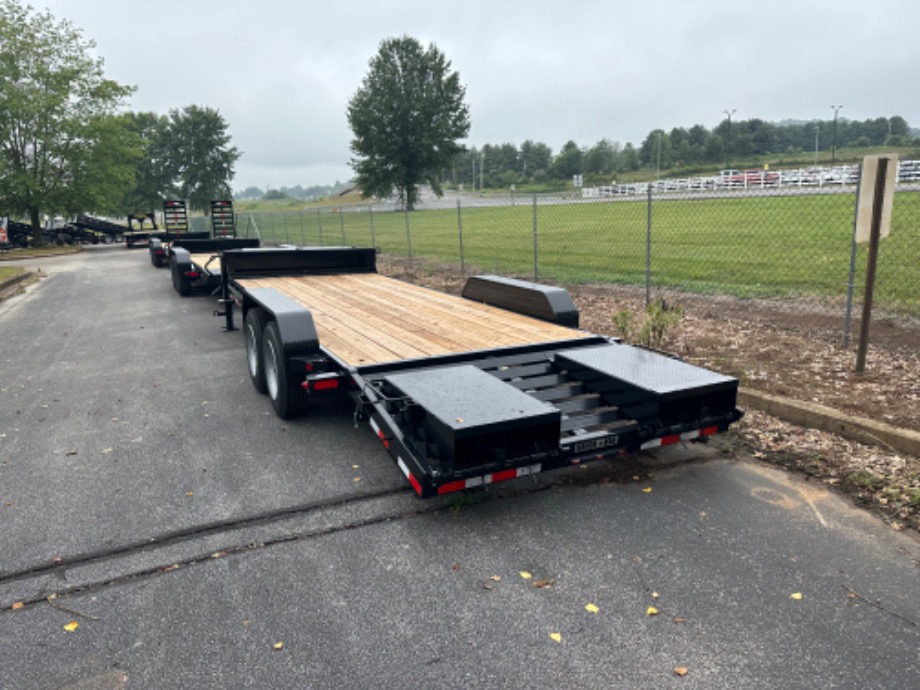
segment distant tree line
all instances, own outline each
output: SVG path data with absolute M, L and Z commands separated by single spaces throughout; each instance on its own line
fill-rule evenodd
M 668 171 L 682 168 L 717 167 L 735 159 L 799 155 L 813 151 L 830 151 L 836 140 L 836 148 L 859 147 L 920 145 L 903 116 L 858 121 L 838 118 L 835 138 L 833 120 L 803 122 L 791 121 L 773 123 L 758 119 L 730 121 L 726 118 L 711 130 L 698 124 L 689 128 L 657 129 L 650 131 L 638 148 L 631 143 L 621 144 L 606 138 L 585 149 L 570 140 L 556 153 L 545 143 L 528 140 L 518 147 L 509 143 L 470 148 L 454 157 L 452 164 L 445 174 L 446 181 L 476 188 L 507 188 L 512 185 L 570 181 L 576 175 L 596 180 L 646 168 Z
M 268 187 L 264 190 L 256 186 L 249 186 L 244 189 L 235 191 L 233 197 L 237 200 L 261 200 L 295 199 L 306 201 L 312 201 L 325 198 L 346 189 L 346 185 L 337 180 L 333 185 L 315 185 L 304 188 L 301 184 L 290 187 L 284 186 L 277 188 Z

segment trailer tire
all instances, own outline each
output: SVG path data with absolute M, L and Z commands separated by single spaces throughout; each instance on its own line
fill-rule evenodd
M 256 390 L 262 394 L 266 393 L 267 389 L 263 356 L 263 343 L 264 333 L 268 318 L 264 310 L 260 308 L 252 308 L 247 312 L 244 322 L 244 332 L 247 363 L 251 380 Z
M 308 401 L 308 393 L 301 387 L 301 382 L 288 374 L 283 344 L 276 321 L 270 321 L 265 328 L 262 348 L 263 352 L 263 369 L 266 382 L 267 392 L 271 400 L 273 408 L 278 416 L 283 419 L 290 419 L 301 415 L 305 412 Z

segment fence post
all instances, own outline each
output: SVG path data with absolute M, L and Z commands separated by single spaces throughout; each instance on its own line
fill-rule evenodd
M 878 161 L 878 168 L 874 195 L 867 261 L 865 289 L 860 327 L 860 339 L 858 344 L 855 373 L 860 375 L 864 373 L 868 346 L 876 269 L 881 230 L 888 164 L 889 158 L 881 157 Z
M 533 229 L 533 244 L 534 266 L 534 282 L 539 281 L 538 266 L 538 228 L 537 205 L 537 196 L 534 194 L 532 203 L 533 205 L 533 219 L 532 223 Z
M 319 243 L 321 247 L 323 244 L 323 233 L 321 215 L 320 208 L 317 207 L 316 211 L 317 215 L 319 234 Z
M 458 224 L 459 246 L 461 269 L 461 277 L 465 279 L 465 265 L 464 256 L 463 235 L 461 209 L 461 203 L 459 197 L 457 200 L 457 218 Z
M 306 245 L 305 233 L 304 218 L 304 213 L 302 209 L 298 213 L 300 218 L 301 234 L 301 244 Z
M 408 211 L 408 203 L 404 207 L 404 213 L 406 232 L 407 242 L 408 262 L 408 266 L 411 271 L 412 268 L 412 256 L 411 239 L 409 218 Z
M 347 244 L 346 240 L 344 220 L 344 213 L 340 205 L 338 209 L 340 219 L 340 223 L 342 242 L 343 246 Z
M 853 298 L 855 287 L 856 258 L 857 252 L 857 226 L 859 201 L 862 175 L 860 174 L 857 180 L 855 201 L 850 260 L 846 306 L 843 340 L 843 347 L 848 348 L 849 344 L 852 319 L 852 314 Z
M 651 251 L 652 229 L 652 184 L 650 183 L 647 189 L 647 217 L 646 240 L 646 306 L 649 306 L 651 302 Z
M 373 211 L 373 207 L 369 206 L 370 225 L 371 237 L 371 246 L 376 249 L 375 231 Z

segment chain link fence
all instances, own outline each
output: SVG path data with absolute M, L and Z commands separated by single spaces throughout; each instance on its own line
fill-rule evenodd
M 384 257 L 404 262 L 412 270 L 433 273 L 495 273 L 568 286 L 596 285 L 650 303 L 661 299 L 681 306 L 685 313 L 732 314 L 767 321 L 847 344 L 858 331 L 866 279 L 867 245 L 854 243 L 857 185 L 822 188 L 776 188 L 662 191 L 650 184 L 642 195 L 585 198 L 580 195 L 482 197 L 473 195 L 432 201 L 411 212 L 381 205 L 313 207 L 299 212 L 241 214 L 236 226 L 242 236 L 259 236 L 265 244 L 376 246 Z M 898 338 L 920 336 L 920 183 L 896 185 L 890 236 L 881 241 L 873 302 L 873 322 L 883 321 Z

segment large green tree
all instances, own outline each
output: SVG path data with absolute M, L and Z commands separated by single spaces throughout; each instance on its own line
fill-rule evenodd
M 192 105 L 170 111 L 168 126 L 168 145 L 166 173 L 171 185 L 169 192 L 188 200 L 191 209 L 209 212 L 211 200 L 230 197 L 231 193 L 230 183 L 234 175 L 234 165 L 242 153 L 230 144 L 230 136 L 227 131 L 227 124 L 218 111 L 212 108 Z
M 38 13 L 14 0 L 0 0 L 0 196 L 8 213 L 27 215 L 33 227 L 35 243 L 42 243 L 41 213 L 70 212 L 77 208 L 111 211 L 133 183 L 133 170 L 141 149 L 137 138 L 132 135 L 124 119 L 114 114 L 134 89 L 104 78 L 102 60 L 91 55 L 94 43 L 84 38 L 81 31 L 65 20 L 58 21 L 48 12 Z
M 417 203 L 419 186 L 427 183 L 438 196 L 442 194 L 441 175 L 464 148 L 458 141 L 466 137 L 470 128 L 469 109 L 465 102 L 465 88 L 445 55 L 432 43 L 426 49 L 415 38 L 405 36 L 382 41 L 359 88 L 348 103 L 347 118 L 354 135 L 350 146 L 354 155 L 351 164 L 363 197 L 387 197 L 395 192 L 409 210 Z
M 151 211 L 159 208 L 166 197 L 172 192 L 173 182 L 170 176 L 170 159 L 171 139 L 168 117 L 150 112 L 129 113 L 125 116 L 130 129 L 140 138 L 143 148 L 143 156 L 137 165 L 135 186 L 123 198 L 120 205 L 120 211 L 125 215 L 143 211 Z

